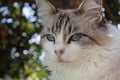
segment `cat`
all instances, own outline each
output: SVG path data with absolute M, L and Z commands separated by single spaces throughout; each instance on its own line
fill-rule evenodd
M 78 9 L 69 9 L 65 10 L 61 9 L 56 9 L 49 1 L 45 0 L 36 0 L 36 3 L 38 7 L 38 12 L 40 12 L 42 21 L 41 23 L 43 26 L 43 28 L 41 32 L 41 42 L 43 49 L 44 52 L 45 50 L 45 56 L 42 62 L 43 66 L 47 66 L 47 70 L 51 71 L 51 73 L 48 78 L 50 80 L 120 80 L 120 31 L 114 26 L 109 23 L 103 18 L 102 13 L 102 0 L 83 0 Z

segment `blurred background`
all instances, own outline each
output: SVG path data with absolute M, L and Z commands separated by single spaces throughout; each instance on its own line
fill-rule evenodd
M 37 16 L 40 16 L 41 15 L 37 13 L 37 8 L 35 3 L 34 0 L 0 0 L 0 80 L 46 80 L 48 74 L 44 67 L 42 67 L 41 62 L 42 57 L 41 55 L 42 49 L 41 51 L 40 38 L 40 32 L 42 28 L 41 23 L 40 25 L 41 19 Z M 103 0 L 103 4 L 104 6 L 103 10 L 103 14 L 109 22 L 114 24 L 115 25 L 120 28 L 120 0 Z M 75 8 L 79 5 L 82 0 L 49 0 L 52 4 L 56 6 L 56 8 L 65 8 L 63 9 L 72 8 L 70 9 Z

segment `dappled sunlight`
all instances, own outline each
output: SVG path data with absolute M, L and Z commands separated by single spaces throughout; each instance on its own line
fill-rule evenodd
M 41 47 L 40 42 L 41 38 L 40 33 L 41 28 L 40 21 L 41 21 L 38 17 L 37 11 L 36 8 L 37 8 L 35 4 L 34 3 L 32 4 L 25 2 L 14 2 L 10 4 L 9 5 L 9 1 L 6 1 L 5 6 L 0 6 L 0 18 L 1 16 L 0 23 L 0 45 L 0 55 L 1 53 L 0 60 L 1 58 L 0 63 L 3 63 L 1 64 L 0 65 L 0 79 L 5 80 L 46 80 L 47 75 L 48 75 L 43 67 L 42 68 L 41 62 L 39 58 L 41 54 Z M 4 5 L 4 2 L 3 3 Z
M 120 24 L 117 25 L 118 29 L 120 29 Z

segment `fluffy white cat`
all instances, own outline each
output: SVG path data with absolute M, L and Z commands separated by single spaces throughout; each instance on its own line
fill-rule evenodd
M 47 66 L 47 70 L 51 71 L 51 73 L 48 78 L 50 79 L 48 80 L 120 80 L 120 31 L 114 26 L 108 23 L 102 16 L 101 10 L 102 6 L 102 1 L 100 0 L 84 0 L 81 4 L 78 9 L 68 10 L 56 10 L 54 6 L 46 0 L 36 0 L 37 5 L 38 7 L 38 11 L 40 11 L 42 15 L 41 14 L 43 29 L 41 33 L 42 37 L 42 38 L 41 42 L 43 46 L 43 50 L 45 51 L 45 57 L 42 63 L 45 66 Z

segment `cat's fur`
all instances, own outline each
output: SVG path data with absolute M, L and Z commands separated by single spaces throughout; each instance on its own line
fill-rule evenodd
M 49 77 L 49 80 L 120 80 L 120 31 L 114 26 L 106 22 L 102 17 L 101 10 L 102 4 L 101 0 L 84 0 L 81 4 L 78 9 L 72 10 L 56 10 L 53 5 L 52 5 L 46 0 L 36 0 L 37 5 L 38 7 L 38 11 L 40 11 L 41 12 L 43 28 L 42 33 L 41 31 L 42 38 L 41 42 L 43 46 L 43 50 L 45 51 L 45 57 L 42 63 L 43 63 L 44 66 L 47 66 L 47 69 L 52 72 L 51 73 Z M 85 34 L 79 41 L 73 41 L 69 42 L 70 37 L 76 33 L 80 33 Z M 54 35 L 55 39 L 55 42 L 48 41 L 46 38 L 46 34 L 50 34 Z M 55 51 L 60 51 L 58 50 L 63 50 L 63 54 L 59 56 L 55 55 Z

